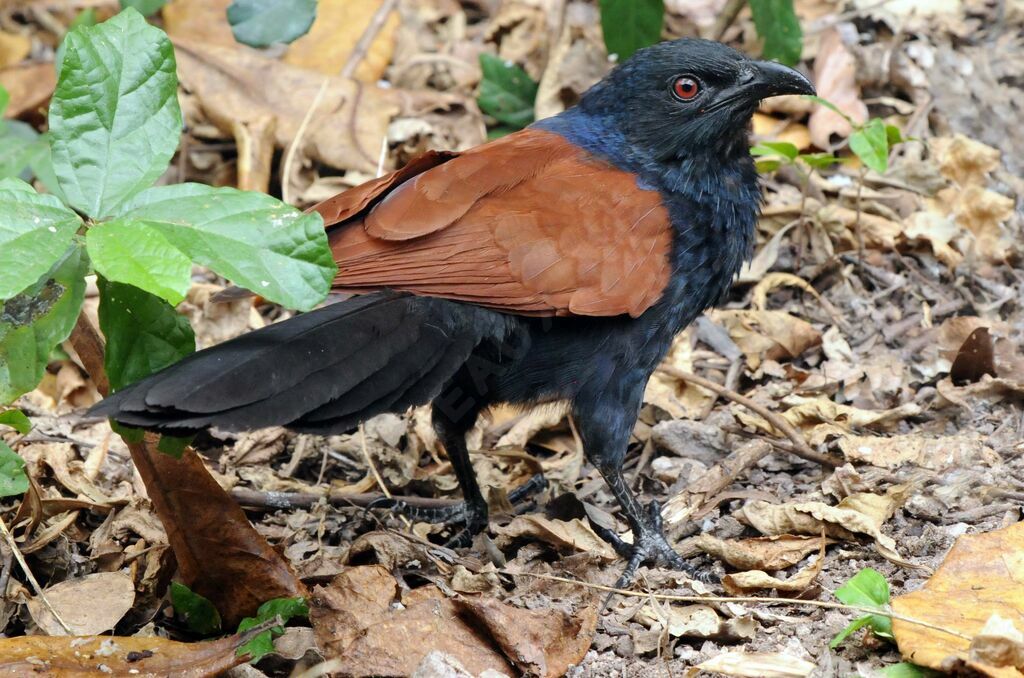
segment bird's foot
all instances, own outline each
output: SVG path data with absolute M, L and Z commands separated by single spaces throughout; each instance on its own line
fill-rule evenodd
M 684 572 L 692 578 L 705 583 L 712 583 L 718 580 L 712 573 L 701 570 L 686 562 L 669 544 L 665 538 L 659 503 L 652 500 L 646 507 L 646 515 L 640 516 L 639 529 L 634 531 L 632 544 L 626 542 L 612 530 L 591 522 L 592 527 L 598 535 L 611 544 L 618 554 L 627 560 L 627 566 L 616 583 L 615 588 L 627 588 L 632 582 L 640 565 L 660 566 Z
M 483 531 L 488 526 L 488 510 L 486 503 L 462 501 L 445 507 L 421 507 L 413 506 L 404 501 L 391 498 L 380 498 L 368 504 L 367 509 L 386 509 L 417 521 L 450 526 L 454 528 L 462 528 L 444 544 L 450 548 L 462 548 L 470 545 L 475 535 Z M 523 484 L 513 489 L 508 495 L 509 502 L 514 506 L 525 503 L 534 495 L 547 487 L 547 479 L 541 474 L 536 474 Z

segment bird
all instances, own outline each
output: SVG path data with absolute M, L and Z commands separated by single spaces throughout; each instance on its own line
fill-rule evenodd
M 750 150 L 750 120 L 764 98 L 816 92 L 801 72 L 775 62 L 755 60 L 719 42 L 684 37 L 639 49 L 583 94 L 576 105 L 515 132 L 461 152 L 427 151 L 396 171 L 350 189 L 313 207 L 322 216 L 338 271 L 332 287 L 349 297 L 200 351 L 109 396 L 91 411 L 127 426 L 180 435 L 213 427 L 234 432 L 277 424 L 302 433 L 346 433 L 373 416 L 429 404 L 434 428 L 460 484 L 463 502 L 432 517 L 456 519 L 459 544 L 488 527 L 488 509 L 469 459 L 466 436 L 482 412 L 499 403 L 522 407 L 567 400 L 586 457 L 604 479 L 633 535 L 629 542 L 607 527 L 599 531 L 627 563 L 619 583 L 628 583 L 641 565 L 669 567 L 702 576 L 667 543 L 656 500 L 643 505 L 624 480 L 622 467 L 647 382 L 679 332 L 725 295 L 744 262 L 750 258 L 763 195 Z

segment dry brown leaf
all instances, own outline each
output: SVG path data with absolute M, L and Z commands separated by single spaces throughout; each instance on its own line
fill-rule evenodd
M 733 340 L 745 355 L 747 366 L 752 370 L 756 370 L 764 360 L 783 360 L 795 358 L 812 346 L 818 345 L 821 341 L 821 334 L 806 321 L 782 311 L 766 310 L 716 310 L 711 317 L 726 328 Z
M 19 676 L 59 675 L 80 678 L 105 678 L 130 675 L 145 678 L 164 676 L 183 676 L 194 678 L 219 676 L 232 667 L 245 662 L 245 657 L 237 656 L 236 649 L 252 638 L 250 634 L 241 634 L 204 642 L 180 642 L 158 637 L 124 637 L 108 636 L 86 637 L 62 637 L 28 636 L 0 639 L 0 675 Z
M 735 540 L 722 540 L 707 534 L 702 534 L 694 541 L 694 546 L 740 570 L 760 570 L 773 571 L 785 569 L 797 564 L 809 554 L 819 550 L 821 545 L 821 537 L 816 537 L 785 534 L 774 536 Z
M 752 120 L 752 132 L 755 138 L 776 142 L 792 143 L 799 151 L 807 150 L 811 144 L 811 137 L 808 128 L 802 124 L 776 118 L 763 113 L 754 113 Z
M 881 532 L 881 526 L 909 496 L 911 489 L 908 485 L 898 485 L 890 488 L 885 495 L 866 493 L 852 494 L 844 499 L 836 506 L 830 506 L 821 502 L 794 502 L 783 504 L 773 504 L 763 501 L 749 502 L 734 514 L 736 518 L 750 525 L 761 533 L 769 536 L 788 534 L 824 535 L 842 540 L 852 540 L 854 533 L 868 535 L 874 539 L 876 550 L 890 561 L 906 566 L 914 566 L 901 558 L 897 552 L 895 539 Z
M 960 536 L 940 567 L 922 589 L 894 598 L 891 605 L 896 613 L 957 631 L 969 637 L 979 636 L 992 616 L 997 614 L 1012 623 L 1018 631 L 1024 629 L 1024 522 L 988 533 Z M 940 670 L 951 671 L 964 664 L 985 675 L 1001 678 L 1019 678 L 1024 675 L 1024 667 L 998 666 L 974 660 L 969 655 L 970 642 L 965 639 L 893 618 L 893 631 L 903 657 L 917 664 Z
M 580 2 L 569 2 L 565 9 L 561 31 L 550 52 L 545 70 L 540 78 L 535 104 L 536 117 L 540 119 L 552 116 L 577 103 L 581 95 L 607 73 L 611 65 L 608 60 L 602 37 L 598 8 L 592 4 Z
M 19 33 L 9 33 L 4 31 L 0 31 L 0 68 L 2 68 L 19 63 L 28 56 L 31 50 L 31 39 L 26 35 Z
M 978 663 L 1001 667 L 1015 667 L 1019 669 L 1024 669 L 1024 634 L 1018 629 L 1012 620 L 1006 619 L 995 613 L 988 620 L 980 632 L 972 638 L 969 650 L 970 659 L 974 663 Z
M 567 521 L 546 518 L 537 514 L 518 516 L 506 526 L 495 526 L 494 531 L 498 534 L 508 538 L 525 537 L 537 539 L 561 549 L 570 549 L 594 554 L 606 560 L 615 560 L 617 555 L 610 545 L 593 531 L 588 524 L 578 518 Z
M 817 667 L 814 663 L 782 653 L 751 653 L 740 651 L 733 651 L 722 653 L 694 667 L 701 670 L 731 676 L 750 678 L 805 678 L 811 675 Z
M 831 102 L 857 124 L 862 124 L 868 120 L 868 109 L 860 97 L 860 89 L 856 79 L 857 65 L 855 57 L 847 48 L 838 29 L 832 28 L 822 33 L 818 52 L 814 62 L 814 79 L 819 96 Z M 845 138 L 853 131 L 850 123 L 836 112 L 818 104 L 808 122 L 811 140 L 818 148 L 825 149 L 832 148 L 831 138 L 833 134 Z
M 348 62 L 356 45 L 385 0 L 362 0 L 356 3 L 349 0 L 320 0 L 317 5 L 316 18 L 309 31 L 290 45 L 283 59 L 285 63 L 329 75 L 339 75 Z M 391 60 L 395 45 L 395 38 L 400 19 L 398 11 L 392 11 L 376 34 L 351 76 L 360 81 L 373 84 L 380 80 Z
M 756 623 L 749 617 L 734 619 L 722 619 L 713 607 L 701 604 L 680 606 L 672 605 L 658 605 L 646 604 L 635 613 L 635 619 L 650 628 L 667 630 L 668 634 L 674 637 L 705 638 L 703 639 L 752 640 L 756 632 Z
M 567 401 L 561 401 L 554 403 L 547 403 L 536 406 L 524 415 L 504 434 L 497 440 L 496 447 L 507 447 L 524 448 L 537 433 L 544 430 L 553 428 L 561 424 L 569 412 L 569 406 Z
M 651 375 L 645 388 L 643 403 L 654 405 L 667 413 L 674 419 L 694 419 L 704 412 L 709 402 L 716 396 L 709 391 L 675 377 L 665 372 L 658 370 Z M 669 351 L 662 360 L 662 364 L 688 372 L 693 372 L 693 341 L 692 330 L 688 329 L 675 337 Z
M 898 407 L 884 410 L 867 410 L 837 403 L 824 397 L 812 398 L 793 397 L 785 399 L 787 403 L 796 403 L 780 415 L 795 427 L 804 431 L 810 444 L 819 444 L 831 437 L 845 435 L 852 429 L 859 428 L 885 429 L 898 422 L 921 413 L 921 407 L 914 403 L 906 403 Z M 738 409 L 736 416 L 744 424 L 776 436 L 783 436 L 782 432 L 777 430 L 767 421 L 756 415 Z
M 26 112 L 42 108 L 50 98 L 56 85 L 56 76 L 53 62 L 25 62 L 16 66 L 0 69 L 0 84 L 8 91 L 10 98 L 4 117 L 16 118 Z
M 857 231 L 858 226 L 866 248 L 891 251 L 896 247 L 897 240 L 903 232 L 903 226 L 898 222 L 879 215 L 862 211 L 858 214 L 857 210 L 831 202 L 817 209 L 816 217 L 831 235 L 839 240 L 844 248 L 852 250 L 858 247 Z
M 942 174 L 962 187 L 983 185 L 987 180 L 989 173 L 998 168 L 1000 161 L 1000 151 L 960 134 L 950 137 L 939 137 L 929 140 L 929 147 L 932 151 Z
M 162 9 L 165 30 L 170 37 L 184 37 L 208 44 L 244 49 L 236 42 L 226 17 L 227 8 L 233 0 L 173 0 Z
M 919 240 L 929 244 L 934 255 L 943 263 L 950 267 L 956 267 L 962 260 L 964 256 L 952 246 L 953 241 L 962 234 L 962 230 L 953 218 L 946 214 L 946 210 L 937 208 L 938 201 L 930 199 L 925 203 L 934 207 L 911 214 L 905 221 L 905 228 L 902 237 L 909 241 Z
M 394 604 L 399 597 L 398 583 L 385 567 L 375 565 L 347 568 L 327 586 L 315 588 L 310 617 L 324 657 L 338 659 L 342 664 L 337 670 L 346 675 L 409 675 L 429 653 L 437 651 L 450 656 L 474 676 L 488 670 L 514 676 L 516 664 L 545 676 L 562 675 L 569 664 L 578 662 L 589 647 L 596 622 L 596 609 L 588 608 L 575 618 L 559 610 L 529 611 L 509 606 L 492 599 L 480 598 L 453 601 L 444 597 L 436 587 L 428 586 L 406 592 L 401 598 L 401 605 Z
M 73 635 L 85 636 L 98 634 L 112 629 L 131 608 L 135 599 L 135 588 L 131 577 L 121 572 L 100 572 L 61 582 L 43 590 L 43 594 L 50 605 L 70 628 Z M 29 599 L 27 606 L 32 619 L 45 634 L 53 636 L 68 634 L 42 601 L 36 597 Z
M 457 599 L 457 605 L 477 622 L 477 627 L 487 631 L 503 652 L 523 674 L 554 678 L 565 675 L 570 666 L 580 663 L 589 649 L 596 628 L 597 618 L 597 606 L 587 607 L 574 617 L 556 609 L 525 610 L 504 604 L 493 598 L 472 597 Z
M 851 461 L 858 461 L 885 468 L 897 468 L 907 463 L 938 471 L 960 467 L 970 467 L 979 464 L 994 466 L 1000 462 L 1000 456 L 986 444 L 982 436 L 974 432 L 956 435 L 932 438 L 917 434 L 900 434 L 888 437 L 849 435 L 841 436 L 837 442 L 845 458 Z
M 1015 244 L 1014 238 L 1005 224 L 1014 214 L 1014 200 L 1006 196 L 972 184 L 965 189 L 949 188 L 939 192 L 938 199 L 951 207 L 951 212 L 958 224 L 972 236 L 966 244 L 959 247 L 966 255 L 971 249 L 987 261 L 998 263 L 1004 261 Z
M 205 114 L 225 135 L 232 134 L 233 125 L 271 116 L 275 121 L 276 144 L 283 148 L 293 140 L 304 117 L 326 78 L 328 86 L 306 132 L 300 154 L 336 168 L 376 173 L 381 142 L 387 136 L 389 123 L 398 116 L 420 114 L 433 110 L 475 110 L 475 106 L 464 98 L 453 94 L 405 91 L 367 85 L 351 79 L 325 76 L 267 58 L 255 51 L 201 43 L 179 37 L 174 40 L 181 84 L 200 99 Z
M 753 570 L 728 574 L 723 577 L 722 583 L 727 592 L 733 595 L 741 595 L 760 589 L 774 589 L 778 591 L 797 592 L 802 592 L 806 590 L 814 583 L 821 571 L 825 561 L 825 549 L 829 540 L 823 536 L 815 540 L 818 550 L 818 557 L 810 564 L 803 568 L 787 579 L 782 579 L 772 576 L 761 570 Z

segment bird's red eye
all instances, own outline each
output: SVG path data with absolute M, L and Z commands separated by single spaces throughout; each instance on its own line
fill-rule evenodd
M 673 92 L 675 96 L 681 100 L 688 101 L 696 97 L 700 90 L 700 86 L 697 80 L 691 77 L 683 76 L 676 79 L 673 83 Z

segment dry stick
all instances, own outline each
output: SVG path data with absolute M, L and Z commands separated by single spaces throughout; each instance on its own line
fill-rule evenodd
M 296 151 L 302 140 L 309 124 L 326 91 L 329 81 L 328 77 L 324 79 L 316 95 L 299 126 L 295 137 L 289 146 L 284 158 L 281 171 L 282 201 L 287 204 L 291 204 L 291 198 L 289 185 L 292 165 Z
M 835 468 L 841 466 L 844 462 L 829 455 L 819 453 L 811 449 L 801 434 L 787 421 L 782 417 L 750 399 L 714 382 L 671 366 L 660 366 L 659 370 L 676 378 L 702 387 L 712 391 L 723 397 L 747 408 L 764 418 L 776 429 L 782 432 L 792 442 L 794 447 L 792 453 L 804 459 Z
M 69 626 L 60 616 L 45 596 L 40 585 L 29 568 L 5 522 L 0 517 L 0 530 L 3 538 L 41 602 L 68 635 L 75 635 L 73 630 Z
M 511 576 L 523 575 L 546 580 L 576 585 L 586 588 L 633 597 L 679 602 L 698 603 L 718 602 L 723 603 L 753 603 L 803 605 L 825 608 L 862 612 L 882 616 L 948 634 L 971 642 L 972 637 L 955 630 L 896 613 L 887 608 L 852 605 L 823 601 L 761 596 L 687 596 L 649 592 L 633 591 L 547 574 L 526 572 L 515 572 L 499 568 L 499 573 Z
M 360 423 L 359 427 L 361 446 L 364 459 L 372 474 L 377 484 L 386 498 L 392 499 L 392 495 L 387 488 L 374 463 L 369 452 L 366 440 L 364 424 Z M 411 529 L 412 524 L 406 516 L 399 514 L 399 516 L 407 528 Z
M 396 4 L 396 0 L 386 0 L 377 9 L 349 56 L 340 73 L 341 77 L 351 78 L 359 64 L 366 55 L 372 42 L 383 27 Z

